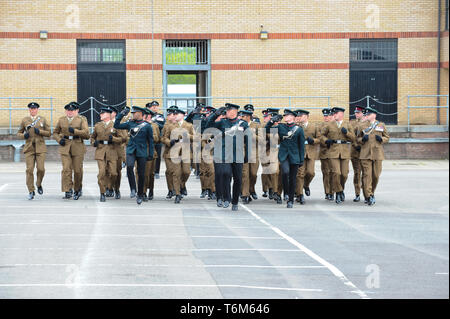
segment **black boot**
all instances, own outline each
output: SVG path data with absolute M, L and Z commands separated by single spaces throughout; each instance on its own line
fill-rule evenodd
M 230 202 L 228 201 L 224 201 L 222 207 L 224 208 L 228 208 L 230 204 Z
M 287 208 L 293 208 L 293 202 L 292 201 L 288 201 L 287 204 Z
M 38 194 L 41 195 L 43 194 L 43 190 L 42 186 L 38 186 L 37 189 Z
M 267 192 L 264 191 L 262 195 L 262 197 L 267 198 L 268 196 Z
M 35 195 L 35 192 L 33 191 L 31 192 L 29 192 L 28 197 L 29 200 L 33 200 Z
M 353 202 L 359 202 L 360 200 L 360 195 L 356 195 L 354 199 L 353 198 Z
M 342 202 L 345 201 L 345 194 L 342 190 L 341 194 L 341 198 Z
M 284 201 L 289 201 L 289 197 L 286 193 L 284 196 Z
M 238 205 L 236 204 L 237 205 L 233 204 L 232 207 L 232 211 L 238 211 Z
M 185 187 L 181 189 L 181 195 L 186 196 L 188 195 L 187 190 Z
M 217 196 L 216 198 L 216 193 L 215 192 L 211 192 L 210 194 L 211 196 L 211 200 L 216 200 Z
M 73 199 L 76 200 L 78 200 L 79 199 L 81 195 L 79 191 L 75 191 L 73 195 Z
M 222 207 L 223 205 L 223 201 L 221 199 L 217 199 L 217 207 Z
M 176 204 L 180 203 L 182 198 L 181 195 L 176 195 L 174 203 Z
M 141 205 L 143 201 L 143 199 L 142 195 L 137 195 L 136 197 L 136 201 L 138 205 Z
M 306 196 L 310 196 L 310 188 L 308 187 L 304 187 L 305 193 Z
M 242 200 L 244 204 L 248 204 L 250 201 L 249 197 L 248 196 L 244 196 Z
M 153 190 L 149 190 L 148 193 L 148 200 L 153 200 L 154 196 Z
M 148 199 L 146 194 L 145 192 L 142 196 L 144 202 L 148 202 Z
M 120 199 L 121 197 L 120 191 L 118 190 L 116 190 L 115 193 L 115 199 Z
M 269 198 L 270 200 L 274 199 L 274 193 L 272 189 L 269 189 Z
M 372 194 L 369 198 L 368 203 L 369 206 L 371 206 L 375 204 L 375 199 L 373 195 Z
M 106 194 L 105 193 L 101 193 L 100 196 L 100 202 L 105 202 L 106 200 Z
M 302 206 L 303 205 L 305 204 L 305 198 L 303 194 L 302 194 L 300 195 L 299 196 L 300 199 L 299 202 Z
M 131 188 L 130 197 L 131 198 L 135 198 L 136 196 L 136 190 L 132 189 Z
M 280 195 L 276 194 L 275 193 L 274 198 L 276 195 L 276 200 L 277 204 L 282 204 L 282 199 Z
M 205 198 L 206 196 L 206 190 L 202 190 L 200 197 L 201 198 Z
M 174 195 L 172 190 L 170 190 L 166 196 L 166 199 L 171 199 L 173 196 Z
M 257 194 L 254 192 L 250 194 L 253 200 L 257 200 L 258 198 Z
M 70 199 L 72 196 L 72 190 L 71 190 L 67 192 L 65 192 L 65 197 L 64 195 L 63 199 Z
M 297 195 L 296 198 L 296 202 L 300 203 L 300 195 Z
M 339 193 L 336 193 L 336 201 L 335 199 L 336 204 L 338 204 L 342 203 L 341 192 L 337 192 Z

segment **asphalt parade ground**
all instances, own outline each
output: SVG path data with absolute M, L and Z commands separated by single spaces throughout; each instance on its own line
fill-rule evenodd
M 0 298 L 376 298 L 449 298 L 449 161 L 400 161 L 385 161 L 376 196 L 377 203 L 372 207 L 352 201 L 354 194 L 351 171 L 346 186 L 346 201 L 340 205 L 324 200 L 320 162 L 316 161 L 316 176 L 311 185 L 311 195 L 305 205 L 295 204 L 293 210 L 262 197 L 260 175 L 257 187 L 259 199 L 247 205 L 240 204 L 238 212 L 216 207 L 215 201 L 200 198 L 200 180 L 191 175 L 187 185 L 188 195 L 179 205 L 165 198 L 167 191 L 163 164 L 161 178 L 155 181 L 155 199 L 139 206 L 129 196 L 129 188 L 124 169 L 122 183 L 122 199 L 107 198 L 107 203 L 100 203 L 96 176 L 97 168 L 96 162 L 86 162 L 84 168 L 83 195 L 78 201 L 62 199 L 60 184 L 61 163 L 47 162 L 43 185 L 45 194 L 31 201 L 27 200 L 24 163 L 0 163 Z

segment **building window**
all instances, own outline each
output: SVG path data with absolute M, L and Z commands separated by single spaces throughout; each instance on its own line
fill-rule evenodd
M 359 40 L 350 40 L 350 62 L 397 62 L 397 39 L 367 40 Z
M 125 60 L 125 46 L 123 41 L 110 41 L 90 41 L 78 40 L 78 63 L 123 63 Z
M 169 65 L 203 65 L 208 64 L 208 49 L 207 40 L 166 40 L 165 45 L 165 63 Z

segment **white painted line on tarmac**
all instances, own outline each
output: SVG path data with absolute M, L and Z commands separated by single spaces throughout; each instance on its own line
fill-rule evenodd
M 445 273 L 435 273 L 435 275 L 447 275 L 448 277 L 449 273 L 447 272 L 448 273 L 443 272 Z
M 5 184 L 1 186 L 0 187 L 0 192 L 7 188 L 9 184 Z
M 88 268 L 101 267 L 123 267 L 156 268 L 249 268 L 272 269 L 317 269 L 328 268 L 324 266 L 298 265 L 245 265 L 223 264 L 217 264 L 219 265 L 211 264 L 192 265 L 182 264 L 91 264 Z M 0 267 L 65 267 L 69 266 L 74 265 L 69 263 L 57 264 L 33 264 L 0 264 Z
M 231 227 L 225 226 L 203 225 L 176 224 L 141 223 L 137 224 L 138 223 L 123 224 L 125 223 L 99 223 L 100 225 L 105 226 L 119 226 L 123 227 L 134 226 L 142 227 L 143 226 L 148 227 L 152 226 L 165 227 L 181 227 L 186 228 L 190 227 L 207 228 L 215 228 L 238 229 L 267 229 L 267 226 L 241 226 Z M 31 225 L 35 226 L 40 225 L 52 225 L 56 226 L 56 225 L 60 226 L 67 225 L 73 226 L 78 225 L 96 225 L 96 223 L 58 223 L 36 222 L 29 222 L 25 223 L 1 223 L 0 226 L 7 225 Z
M 330 272 L 345 284 L 353 289 L 351 292 L 356 294 L 360 297 L 364 299 L 369 299 L 366 293 L 361 290 L 354 285 L 337 267 L 328 262 L 324 259 L 316 254 L 312 251 L 288 235 L 283 232 L 278 228 L 272 225 L 263 219 L 246 206 L 242 204 L 239 205 L 242 207 L 258 220 L 265 225 L 269 226 L 275 233 L 279 235 L 283 238 L 315 260 L 330 270 Z
M 172 249 L 160 248 L 156 249 L 148 248 L 104 248 L 97 250 L 100 252 L 117 252 L 121 251 L 132 252 L 182 252 L 186 253 L 189 252 L 224 252 L 228 251 L 232 252 L 237 251 L 246 251 L 269 252 L 294 252 L 298 253 L 300 251 L 297 249 L 279 249 L 257 248 L 204 248 L 182 249 Z M 60 247 L 62 248 L 54 247 L 47 248 L 43 247 L 32 247 L 28 248 L 24 247 L 0 247 L 0 251 L 4 250 L 7 251 L 13 250 L 26 251 L 61 251 L 84 250 L 87 248 L 75 247 Z
M 118 237 L 141 238 L 212 238 L 235 239 L 252 239 L 275 240 L 281 240 L 284 238 L 278 237 L 269 237 L 247 236 L 226 236 L 204 235 L 198 235 L 190 236 L 182 235 L 164 236 L 156 234 L 141 235 L 133 234 L 38 234 L 22 233 L 17 234 L 0 234 L 0 237 Z
M 305 288 L 279 287 L 253 286 L 247 285 L 222 284 L 216 285 L 187 284 L 112 284 L 90 283 L 78 284 L 0 284 L 0 287 L 14 288 L 21 287 L 27 288 L 34 287 L 57 287 L 76 288 L 80 287 L 87 288 L 112 287 L 122 287 L 140 288 L 138 287 L 146 288 L 150 287 L 183 288 L 237 288 L 248 289 L 271 290 L 291 291 L 308 292 L 323 292 L 323 289 Z

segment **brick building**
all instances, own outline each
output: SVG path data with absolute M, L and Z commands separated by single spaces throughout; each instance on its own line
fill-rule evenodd
M 167 96 L 167 77 L 171 74 L 196 74 L 197 96 L 219 97 L 208 102 L 218 107 L 226 101 L 242 104 L 249 102 L 248 98 L 221 99 L 221 97 L 252 97 L 251 101 L 255 106 L 302 107 L 344 106 L 351 109 L 359 103 L 365 104 L 364 96 L 369 95 L 388 104 L 370 100 L 373 105 L 389 115 L 382 118 L 390 124 L 405 124 L 407 120 L 407 95 L 424 94 L 448 94 L 448 0 L 361 1 L 348 0 L 246 1 L 181 1 L 177 0 L 77 1 L 26 1 L 0 0 L 0 97 L 52 97 L 38 101 L 45 108 L 54 107 L 53 120 L 63 113 L 63 105 L 72 100 L 84 101 L 89 95 L 104 103 L 113 105 L 132 98 L 128 103 L 142 105 L 149 100 L 136 98 Z M 413 124 L 435 124 L 439 121 L 436 109 L 414 111 L 410 118 Z M 29 99 L 1 99 L 0 108 L 24 108 Z M 411 105 L 437 105 L 436 97 L 411 99 Z M 9 126 L 9 110 L 0 110 L 0 126 Z M 11 111 L 13 125 L 17 125 L 26 111 Z M 439 119 L 444 124 L 448 113 L 442 108 Z M 445 98 L 438 102 L 445 106 Z M 314 110 L 315 117 L 320 111 Z

